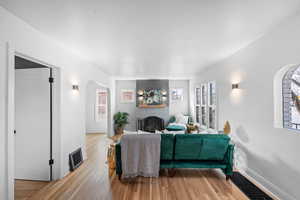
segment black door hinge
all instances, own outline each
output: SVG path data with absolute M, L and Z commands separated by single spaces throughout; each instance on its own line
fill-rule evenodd
M 14 134 L 16 134 L 16 130 L 14 130 Z
M 54 78 L 53 77 L 49 77 L 49 82 L 52 83 L 54 82 Z
M 53 165 L 54 164 L 54 160 L 52 159 L 49 160 L 49 165 Z

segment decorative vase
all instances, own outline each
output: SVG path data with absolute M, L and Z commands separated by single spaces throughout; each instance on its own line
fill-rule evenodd
M 117 127 L 116 130 L 116 135 L 122 135 L 124 131 L 124 128 L 122 127 Z
M 231 131 L 231 129 L 230 125 L 228 121 L 226 121 L 223 129 L 224 134 L 229 135 Z

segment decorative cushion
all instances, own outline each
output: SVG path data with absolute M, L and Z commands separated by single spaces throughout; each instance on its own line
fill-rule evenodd
M 167 129 L 162 132 L 165 134 L 174 134 L 172 135 L 179 134 L 185 134 L 185 130 L 179 131 L 168 131 Z
M 201 150 L 199 160 L 219 160 L 217 161 L 223 160 L 229 144 L 229 139 L 225 138 L 214 138 L 212 137 L 210 138 L 206 137 L 208 138 L 203 138 L 203 141 Z
M 133 134 L 138 134 L 138 132 L 136 131 L 130 131 L 124 130 L 124 135 Z
M 174 117 L 176 117 L 176 123 L 183 124 L 188 124 L 189 117 L 187 116 L 182 115 L 184 114 L 178 114 Z
M 192 135 L 188 134 L 181 135 L 181 134 L 175 136 L 175 148 L 174 159 L 177 160 L 198 160 L 198 159 L 200 155 L 202 143 L 202 138 L 197 135 Z
M 162 134 L 164 132 L 157 130 L 155 130 L 155 134 Z
M 174 141 L 174 137 L 175 138 L 173 134 L 161 134 L 161 158 L 159 159 L 164 160 L 173 160 Z
M 136 132 L 139 134 L 156 134 L 154 133 L 145 131 L 139 130 Z
M 182 125 L 176 124 L 172 124 L 174 123 L 170 124 L 165 128 L 169 131 L 181 131 L 186 129 L 186 127 Z
M 175 116 L 171 116 L 169 120 L 169 123 L 175 123 L 176 121 L 176 117 Z
M 183 118 L 186 125 L 187 124 L 189 123 L 189 116 L 185 116 L 184 114 Z

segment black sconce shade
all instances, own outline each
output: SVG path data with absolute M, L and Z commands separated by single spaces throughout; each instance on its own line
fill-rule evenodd
M 75 90 L 79 90 L 79 85 L 72 85 L 72 89 Z
M 232 89 L 238 89 L 239 87 L 240 86 L 236 83 L 237 84 L 232 84 Z

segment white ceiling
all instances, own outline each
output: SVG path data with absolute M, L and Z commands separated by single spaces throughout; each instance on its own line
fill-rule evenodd
M 258 38 L 287 17 L 295 13 L 300 5 L 300 0 L 130 0 L 0 0 L 1 5 L 30 24 L 37 29 L 74 50 L 80 52 L 82 56 L 97 64 L 105 71 L 113 75 L 120 76 L 153 75 L 165 75 L 188 76 L 198 72 L 205 67 L 236 52 Z

